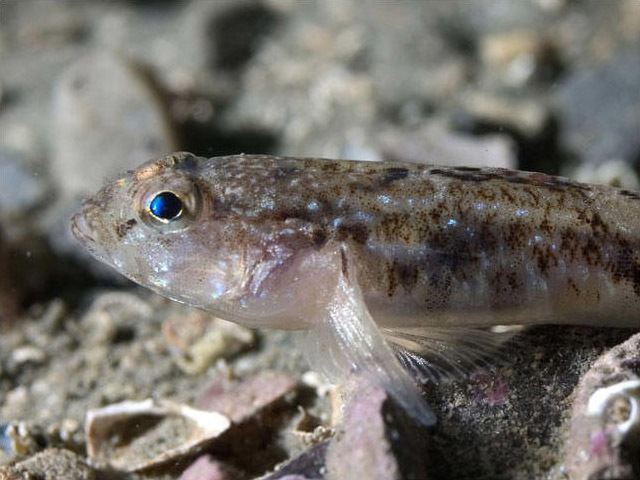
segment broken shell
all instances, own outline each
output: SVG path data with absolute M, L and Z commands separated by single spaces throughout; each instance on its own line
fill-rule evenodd
M 606 410 L 610 407 L 612 403 L 618 399 L 622 399 L 628 401 L 630 407 L 630 411 L 625 420 L 617 424 L 616 428 L 623 437 L 632 434 L 636 430 L 640 431 L 640 380 L 629 380 L 606 387 L 598 389 L 590 398 L 587 408 L 587 413 L 592 416 L 601 416 L 606 414 Z
M 89 411 L 86 416 L 85 429 L 87 441 L 87 453 L 92 464 L 105 465 L 117 470 L 129 472 L 141 471 L 175 459 L 191 455 L 218 437 L 230 427 L 230 420 L 220 413 L 195 409 L 186 405 L 165 401 L 156 401 L 149 399 L 140 402 L 128 401 Z
M 576 390 L 574 405 L 565 451 L 564 465 L 569 478 L 587 478 L 591 479 L 612 478 L 626 479 L 637 478 L 636 467 L 633 460 L 640 454 L 640 382 L 638 367 L 640 363 L 640 334 L 636 334 L 625 342 L 613 348 L 599 358 L 582 378 Z

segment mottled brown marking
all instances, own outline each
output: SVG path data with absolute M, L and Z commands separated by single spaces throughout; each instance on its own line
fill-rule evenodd
M 395 262 L 394 266 L 395 268 L 395 274 L 399 284 L 402 286 L 405 291 L 409 293 L 413 290 L 416 285 L 418 281 L 419 273 L 418 266 L 415 264 L 409 264 L 405 262 Z
M 387 296 L 392 298 L 395 293 L 398 284 L 396 276 L 396 266 L 397 262 L 394 260 L 387 263 L 386 273 L 387 281 Z
M 595 236 L 600 237 L 609 234 L 609 229 L 608 225 L 604 222 L 602 218 L 598 212 L 593 212 L 590 222 L 591 228 Z
M 343 276 L 344 274 L 345 279 L 349 278 L 348 272 L 349 268 L 348 261 L 348 257 L 346 253 L 344 248 L 340 248 L 341 260 L 341 269 Z
M 324 229 L 318 228 L 313 231 L 312 236 L 312 242 L 316 249 L 320 249 L 321 247 L 325 245 L 328 237 L 327 233 Z
M 386 168 L 383 172 L 383 177 L 382 184 L 387 185 L 395 181 L 404 179 L 408 176 L 409 172 L 407 168 L 397 167 Z
M 630 199 L 636 200 L 640 200 L 640 193 L 627 190 L 622 189 L 624 190 L 619 190 L 619 194 Z
M 130 229 L 134 227 L 137 223 L 137 220 L 136 220 L 132 218 L 132 219 L 127 220 L 126 222 L 120 223 L 116 225 L 116 233 L 119 238 L 123 238 Z
M 366 243 L 369 237 L 369 228 L 363 224 L 356 223 L 352 224 L 342 224 L 337 228 L 336 237 L 338 240 L 343 241 L 349 239 L 353 240 L 357 243 L 362 245 Z
M 298 168 L 294 166 L 278 166 L 275 172 L 276 178 L 280 178 L 278 179 L 289 177 L 299 172 L 299 168 Z
M 509 190 L 505 185 L 500 185 L 499 189 L 503 197 L 505 197 L 509 202 L 513 203 L 515 202 L 515 198 Z

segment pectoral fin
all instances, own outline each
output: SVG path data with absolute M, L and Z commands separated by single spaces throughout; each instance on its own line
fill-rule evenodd
M 345 382 L 350 373 L 363 374 L 380 383 L 399 404 L 403 406 L 410 415 L 424 425 L 435 426 L 436 418 L 433 412 L 422 396 L 417 385 L 398 360 L 371 316 L 365 304 L 359 287 L 355 279 L 355 272 L 349 267 L 348 252 L 342 248 L 334 253 L 336 280 L 326 306 L 313 322 L 314 327 L 305 334 L 305 351 L 312 368 L 323 374 L 333 383 L 340 384 Z

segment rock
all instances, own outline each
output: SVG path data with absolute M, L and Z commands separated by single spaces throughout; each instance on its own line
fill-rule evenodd
M 193 0 L 185 11 L 184 15 L 178 20 L 184 45 L 192 50 L 190 54 L 192 66 L 201 70 L 211 69 L 217 74 L 221 72 L 236 73 L 249 61 L 256 52 L 264 39 L 273 29 L 279 19 L 277 8 L 273 8 L 268 2 L 223 0 L 213 2 L 205 0 Z M 180 63 L 181 59 L 174 59 L 174 63 Z
M 267 409 L 283 399 L 286 395 L 294 391 L 297 382 L 290 376 L 279 372 L 265 370 L 241 381 L 228 384 L 217 380 L 202 394 L 197 402 L 198 408 L 205 410 L 214 411 L 224 414 L 235 424 L 241 423 L 255 416 L 263 410 Z
M 617 159 L 607 160 L 596 166 L 586 163 L 581 165 L 575 170 L 568 175 L 579 182 L 610 185 L 621 188 L 635 191 L 640 190 L 640 183 L 638 175 L 633 167 L 627 162 Z
M 203 455 L 190 465 L 180 476 L 178 480 L 240 480 L 246 477 L 235 469 L 213 458 L 209 455 Z
M 640 66 L 640 55 L 636 49 L 622 53 L 608 61 L 594 67 L 578 69 L 570 75 L 560 84 L 555 96 L 561 127 L 566 130 L 567 140 L 567 147 L 575 151 L 582 160 L 592 163 L 598 163 L 612 159 L 619 159 L 629 163 L 637 161 L 640 155 Z
M 326 452 L 330 441 L 324 441 L 311 447 L 305 452 L 280 466 L 277 471 L 261 479 L 262 480 L 320 480 L 324 478 L 325 468 L 325 460 Z
M 105 180 L 156 156 L 177 149 L 171 127 L 156 92 L 143 68 L 113 54 L 95 52 L 81 58 L 67 68 L 57 81 L 54 92 L 53 122 L 54 128 L 54 154 L 52 160 L 52 172 L 62 193 L 67 197 L 95 191 L 102 186 Z
M 409 133 L 394 129 L 390 129 L 381 133 L 379 142 L 383 157 L 387 160 L 454 166 L 516 168 L 514 145 L 506 136 L 497 134 L 488 135 L 480 137 L 455 133 L 447 130 L 441 125 L 433 123 Z
M 151 303 L 133 294 L 124 292 L 109 292 L 98 295 L 81 319 L 82 334 L 84 341 L 94 349 L 98 349 L 102 347 L 109 347 L 117 343 L 122 343 L 134 339 L 137 335 L 136 327 L 145 322 L 149 322 L 154 314 L 154 309 Z
M 397 406 L 382 387 L 369 383 L 359 378 L 350 388 L 353 393 L 344 409 L 343 421 L 329 447 L 326 456 L 326 480 L 365 478 L 369 480 L 422 480 L 428 478 L 427 461 L 425 454 L 427 445 L 426 432 L 416 425 L 412 421 L 402 409 Z
M 46 480 L 92 480 L 96 478 L 96 472 L 90 467 L 76 454 L 68 450 L 51 448 L 43 451 L 26 460 L 20 462 L 13 466 L 5 467 L 0 467 L 0 479 L 5 480 L 27 480 L 31 479 Z
M 201 310 L 190 309 L 183 313 L 173 315 L 166 319 L 162 328 L 164 336 L 178 366 L 184 372 L 191 375 L 202 373 L 219 359 L 227 359 L 254 344 L 255 340 L 255 335 L 253 331 L 236 324 L 219 319 Z
M 640 386 L 640 334 L 636 334 L 625 342 L 613 348 L 600 357 L 582 378 L 576 390 L 568 437 L 565 447 L 564 465 L 571 478 L 592 480 L 619 479 L 636 479 L 640 474 Z
M 480 91 L 461 94 L 458 108 L 451 117 L 451 128 L 456 131 L 477 136 L 485 136 L 489 134 L 498 134 L 510 139 L 513 143 L 518 169 L 529 171 L 537 171 L 558 175 L 558 166 L 566 161 L 567 154 L 559 144 L 557 121 L 553 116 L 546 100 L 531 96 L 524 96 L 520 93 L 516 94 L 499 94 Z
M 542 36 L 538 32 L 525 30 L 515 30 L 504 32 L 492 33 L 482 37 L 479 48 L 481 60 L 488 75 L 494 77 L 512 87 L 520 87 L 534 79 L 551 81 L 556 78 L 561 69 L 561 64 L 558 52 L 554 44 Z
M 50 5 L 45 1 L 37 0 L 22 8 L 18 13 L 22 18 L 29 17 L 28 21 L 18 22 L 19 27 L 15 33 L 15 40 L 21 45 L 31 49 L 44 48 L 62 48 L 71 43 L 81 43 L 89 34 L 86 16 L 82 12 L 67 5 L 61 4 Z
M 250 125 L 278 133 L 285 152 L 312 152 L 315 157 L 341 158 L 351 145 L 369 145 L 379 132 L 379 117 L 387 118 L 405 110 L 418 111 L 412 117 L 415 122 L 423 122 L 429 105 L 444 102 L 463 84 L 468 73 L 467 64 L 437 32 L 435 14 L 419 13 L 410 4 L 388 4 L 363 12 L 358 2 L 345 2 L 331 6 L 321 2 L 292 4 L 289 22 L 283 23 L 277 34 L 268 38 L 247 68 L 237 102 L 233 104 L 226 118 L 238 130 Z M 428 10 L 439 10 L 439 4 L 433 3 Z M 390 18 L 400 28 L 389 28 Z M 358 21 L 337 20 L 350 18 Z
M 470 116 L 477 123 L 500 126 L 515 132 L 528 139 L 534 139 L 540 136 L 548 126 L 551 116 L 547 107 L 539 101 L 531 99 L 511 98 L 483 92 L 474 92 L 463 95 L 461 101 L 462 107 L 466 115 Z

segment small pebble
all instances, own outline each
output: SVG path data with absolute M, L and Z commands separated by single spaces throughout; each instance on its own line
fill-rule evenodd
M 204 372 L 219 359 L 226 359 L 251 346 L 255 343 L 255 335 L 253 331 L 236 324 L 219 319 L 203 311 L 192 309 L 169 317 L 163 324 L 162 328 L 163 334 L 178 367 L 187 374 L 194 375 Z
M 625 189 L 636 191 L 640 190 L 640 183 L 636 170 L 627 162 L 617 159 L 609 160 L 597 165 L 588 164 L 583 164 L 569 175 L 579 182 L 609 185 Z
M 41 349 L 34 346 L 25 346 L 14 349 L 11 356 L 11 361 L 17 366 L 22 366 L 28 363 L 34 364 L 38 364 L 43 363 L 46 358 L 46 353 Z
M 495 33 L 482 37 L 480 44 L 480 57 L 489 76 L 495 76 L 500 81 L 511 87 L 520 87 L 537 78 L 551 80 L 556 77 L 560 69 L 559 55 L 554 45 L 535 31 L 517 30 L 513 31 Z

